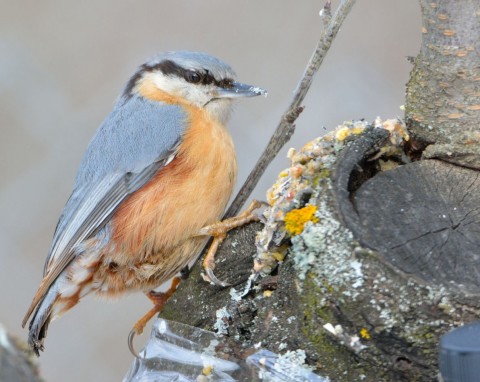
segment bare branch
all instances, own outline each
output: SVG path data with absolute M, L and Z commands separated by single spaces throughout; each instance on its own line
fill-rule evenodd
M 290 139 L 294 132 L 295 128 L 294 122 L 303 110 L 302 103 L 311 85 L 314 75 L 318 70 L 341 26 L 356 0 L 343 0 L 330 20 L 327 27 L 323 29 L 318 43 L 314 52 L 309 61 L 301 79 L 296 88 L 291 104 L 281 118 L 279 123 L 268 144 L 261 156 L 226 213 L 225 218 L 231 217 L 237 214 L 250 195 L 268 166 L 282 148 Z M 326 2 L 324 14 L 329 14 L 330 1 Z

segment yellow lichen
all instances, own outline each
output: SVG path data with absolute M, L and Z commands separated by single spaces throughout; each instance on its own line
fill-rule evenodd
M 212 373 L 213 369 L 213 366 L 209 365 L 207 366 L 205 366 L 202 371 L 203 375 L 208 376 Z
M 347 126 L 343 126 L 338 128 L 335 132 L 335 136 L 336 140 L 340 142 L 344 141 L 347 137 L 353 134 L 353 135 L 357 135 L 361 134 L 364 130 L 366 126 L 358 126 L 354 125 L 353 127 Z
M 279 262 L 284 260 L 285 256 L 285 254 L 284 253 L 276 252 L 272 252 L 271 255 L 276 261 L 280 261 Z
M 269 298 L 267 297 L 271 297 L 273 293 L 271 290 L 266 290 L 263 292 L 263 296 Z
M 351 133 L 350 129 L 347 127 L 343 127 L 336 131 L 335 136 L 336 139 L 341 142 L 342 141 L 346 139 Z
M 362 328 L 360 331 L 360 337 L 365 340 L 369 340 L 371 339 L 371 335 L 370 334 L 366 328 Z
M 355 135 L 358 135 L 362 133 L 365 129 L 364 127 L 354 127 L 351 129 L 351 133 Z
M 315 214 L 317 207 L 312 205 L 309 205 L 300 209 L 295 209 L 291 211 L 286 214 L 284 220 L 285 224 L 285 228 L 290 235 L 292 236 L 300 234 L 303 230 L 306 223 L 310 221 L 315 223 L 319 221 Z

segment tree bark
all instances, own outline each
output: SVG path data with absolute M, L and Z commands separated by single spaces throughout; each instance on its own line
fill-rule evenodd
M 442 0 L 438 1 L 420 0 L 423 21 L 421 50 L 416 59 L 407 88 L 406 118 L 415 139 L 429 145 L 424 152 L 424 157 L 437 158 L 476 169 L 480 169 L 480 138 L 479 129 L 480 103 L 480 6 L 477 0 Z

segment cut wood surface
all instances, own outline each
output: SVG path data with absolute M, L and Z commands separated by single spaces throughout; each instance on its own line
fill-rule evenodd
M 459 289 L 476 293 L 480 293 L 480 252 L 480 175 L 477 171 L 453 165 L 437 160 L 426 160 L 405 164 L 380 173 L 379 164 L 369 158 L 379 149 L 379 144 L 385 141 L 385 135 L 380 131 L 371 131 L 358 139 L 343 151 L 337 167 L 336 191 L 339 199 L 339 208 L 347 225 L 363 245 L 379 252 L 386 261 L 403 272 L 430 282 L 440 283 L 446 287 Z

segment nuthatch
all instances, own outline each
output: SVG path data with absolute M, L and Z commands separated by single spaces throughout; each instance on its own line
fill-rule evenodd
M 266 94 L 265 90 L 234 81 L 235 73 L 227 64 L 205 53 L 180 51 L 161 54 L 142 65 L 130 79 L 110 114 L 99 128 L 88 147 L 77 174 L 73 191 L 65 206 L 58 222 L 44 270 L 44 277 L 23 320 L 23 327 L 32 315 L 29 326 L 29 343 L 37 355 L 42 348 L 49 323 L 74 306 L 86 295 L 92 293 L 102 296 L 116 296 L 129 291 L 141 290 L 156 304 L 134 327 L 138 334 L 174 291 L 178 282 L 176 278 L 167 294 L 152 290 L 173 277 L 193 260 L 211 235 L 222 235 L 236 223 L 231 220 L 227 228 L 215 223 L 220 219 L 233 190 L 237 170 L 236 155 L 231 137 L 225 126 L 230 114 L 232 99 Z M 207 263 L 208 273 L 212 276 L 212 253 Z

